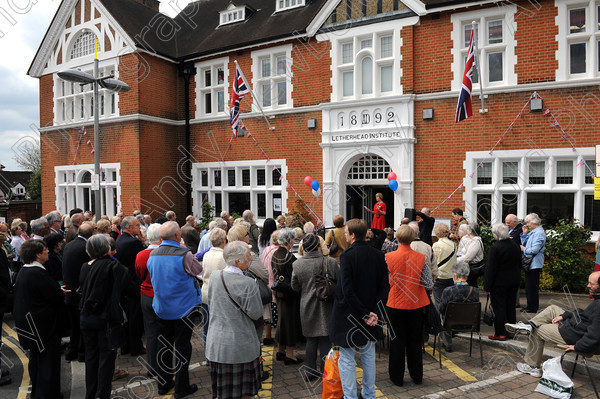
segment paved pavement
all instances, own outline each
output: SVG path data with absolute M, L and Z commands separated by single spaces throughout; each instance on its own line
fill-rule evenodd
M 527 342 L 525 337 L 519 336 L 514 340 L 504 342 L 490 341 L 486 336 L 493 333 L 492 328 L 482 323 L 482 335 L 484 362 L 482 368 L 477 339 L 474 340 L 472 357 L 468 356 L 469 348 L 468 335 L 460 334 L 454 341 L 452 354 L 442 351 L 442 369 L 439 365 L 437 349 L 433 358 L 433 336 L 429 341 L 424 354 L 424 377 L 422 385 L 415 385 L 406 375 L 404 387 L 396 387 L 387 377 L 388 348 L 378 344 L 376 388 L 378 398 L 410 398 L 414 397 L 435 398 L 542 398 L 546 396 L 533 392 L 540 379 L 517 372 L 515 368 L 516 361 L 520 361 Z M 272 376 L 263 383 L 263 389 L 259 394 L 259 398 L 321 398 L 321 382 L 305 383 L 302 378 L 303 366 L 286 366 L 274 359 L 275 346 L 264 346 L 263 351 L 265 368 Z M 129 374 L 127 378 L 113 382 L 113 398 L 169 398 L 173 395 L 158 396 L 156 381 L 145 378 L 143 359 L 125 355 L 117 359 L 118 368 L 127 370 Z M 2 354 L 4 361 L 10 361 L 13 365 L 11 372 L 13 383 L 8 386 L 0 387 L 0 398 L 27 398 L 29 378 L 23 371 L 22 362 L 26 362 L 26 358 L 16 344 L 14 338 L 10 337 L 12 320 L 7 314 L 2 339 L 7 343 Z M 208 366 L 202 366 L 203 354 L 202 340 L 199 334 L 193 336 L 193 354 L 190 369 L 191 381 L 201 387 L 191 398 L 212 398 Z M 83 398 L 84 386 L 83 363 L 67 363 L 63 361 L 62 387 L 66 398 Z M 591 299 L 583 295 L 566 296 L 557 294 L 549 295 L 541 294 L 540 309 L 552 303 L 564 306 L 585 308 Z M 595 394 L 581 361 L 574 378 L 574 398 L 594 398 Z M 589 364 L 594 366 L 593 374 L 596 381 L 600 381 L 600 356 L 596 356 Z M 546 348 L 546 357 L 559 356 L 562 352 L 557 348 Z M 527 315 L 518 313 L 519 320 L 527 320 Z M 298 356 L 303 358 L 303 350 L 298 350 Z M 570 364 L 565 364 L 565 370 L 571 370 Z

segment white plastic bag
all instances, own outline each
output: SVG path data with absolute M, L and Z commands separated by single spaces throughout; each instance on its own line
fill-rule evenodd
M 550 359 L 543 363 L 542 368 L 542 377 L 535 390 L 535 391 L 549 396 L 554 398 L 565 399 L 570 399 L 572 394 L 574 385 L 572 381 L 564 372 L 561 365 L 561 357 L 556 357 Z

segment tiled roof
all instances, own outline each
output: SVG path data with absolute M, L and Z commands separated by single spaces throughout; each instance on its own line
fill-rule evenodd
M 139 3 L 134 0 L 100 0 L 120 25 L 136 42 L 139 47 L 173 59 L 183 60 L 220 51 L 271 41 L 304 33 L 306 28 L 317 15 L 327 0 L 306 0 L 306 6 L 275 13 L 275 0 L 236 0 L 235 5 L 245 5 L 253 10 L 245 21 L 219 27 L 219 12 L 225 9 L 229 3 L 222 0 L 201 0 L 190 3 L 173 19 Z M 169 35 L 171 27 L 178 31 L 168 37 L 159 37 Z

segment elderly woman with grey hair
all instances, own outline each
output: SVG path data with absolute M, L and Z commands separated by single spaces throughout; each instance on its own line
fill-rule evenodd
M 294 262 L 291 283 L 292 289 L 300 293 L 300 315 L 303 334 L 306 338 L 306 363 L 309 372 L 303 377 L 309 381 L 319 378 L 324 370 L 325 358 L 331 347 L 331 342 L 329 338 L 329 327 L 333 305 L 333 301 L 319 301 L 316 295 L 316 286 L 315 275 L 319 274 L 323 275 L 328 274 L 333 280 L 337 280 L 339 266 L 335 259 L 325 256 L 321 251 L 319 236 L 308 234 L 303 239 L 304 256 Z M 317 367 L 317 348 L 319 348 L 321 362 L 319 373 Z
M 119 335 L 111 332 L 118 331 L 124 322 L 123 311 L 120 302 L 121 297 L 128 286 L 128 273 L 125 267 L 110 257 L 110 244 L 106 235 L 99 234 L 89 237 L 86 246 L 86 251 L 92 260 L 82 266 L 80 276 L 81 301 L 80 306 L 80 322 L 81 332 L 85 346 L 85 371 L 86 399 L 104 398 L 109 399 L 111 390 L 111 384 L 115 366 L 116 350 L 120 344 L 119 340 L 112 338 Z
M 541 226 L 541 218 L 535 213 L 530 213 L 525 218 L 526 225 L 523 228 L 523 232 L 521 235 L 521 249 L 524 256 L 533 258 L 531 262 L 530 270 L 525 272 L 525 281 L 527 302 L 527 306 L 521 312 L 537 313 L 539 306 L 539 282 L 540 276 L 544 262 L 544 254 L 546 239 L 546 235 L 544 230 Z
M 491 303 L 495 316 L 494 324 L 495 330 L 495 334 L 487 338 L 494 340 L 505 340 L 510 337 L 505 328 L 505 323 L 516 323 L 516 313 L 515 309 L 517 294 L 521 279 L 521 256 L 519 247 L 515 241 L 510 239 L 509 228 L 504 224 L 495 224 L 492 228 L 492 232 L 496 241 L 488 252 L 488 257 L 486 265 L 484 287 L 485 291 L 490 294 Z
M 454 284 L 451 286 L 444 289 L 440 297 L 439 301 L 436 305 L 443 318 L 448 302 L 464 302 L 466 303 L 479 301 L 479 289 L 468 285 L 467 281 L 470 271 L 468 265 L 456 263 L 452 267 L 452 272 Z M 452 335 L 444 330 L 441 334 L 441 338 L 447 352 L 452 352 Z
M 460 237 L 464 229 L 464 236 L 461 237 L 457 253 L 457 263 L 466 264 L 467 266 L 481 262 L 484 257 L 484 247 L 483 242 L 478 233 L 480 227 L 476 224 L 463 224 L 459 226 L 458 233 Z M 470 275 L 468 281 L 469 285 L 477 286 L 477 279 L 480 275 Z
M 304 359 L 298 358 L 294 355 L 294 348 L 297 343 L 302 340 L 302 333 L 300 315 L 300 299 L 299 295 L 293 292 L 283 293 L 285 292 L 276 291 L 278 314 L 279 317 L 275 340 L 278 342 L 278 350 L 276 354 L 276 360 L 284 361 L 285 365 L 301 363 Z M 280 246 L 272 255 L 271 263 L 274 275 L 290 282 L 292 277 L 293 269 L 293 264 L 296 258 L 290 251 L 295 243 L 296 234 L 293 228 L 282 228 L 278 234 L 278 242 Z
M 254 320 L 261 318 L 263 309 L 258 289 L 254 281 L 242 274 L 247 269 L 251 259 L 249 246 L 240 240 L 227 244 L 223 252 L 223 257 L 227 266 L 222 270 L 214 271 L 208 293 L 211 315 L 205 351 L 210 364 L 213 398 L 249 398 L 255 396 L 261 388 L 259 358 L 260 360 L 260 343 L 257 338 Z

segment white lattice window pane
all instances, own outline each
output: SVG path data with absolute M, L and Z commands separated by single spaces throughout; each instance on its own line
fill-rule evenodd
M 265 78 L 266 77 L 270 77 L 271 75 L 271 73 L 270 58 L 264 58 L 262 59 L 261 60 L 261 77 Z
M 478 167 L 477 170 L 477 183 L 480 184 L 491 184 L 492 182 L 492 163 L 490 162 L 484 162 L 486 163 L 482 163 L 483 167 Z
M 217 84 L 220 85 L 224 84 L 224 68 L 222 67 L 218 67 L 217 70 Z
M 212 86 L 211 77 L 211 71 L 212 70 L 208 69 L 204 71 L 204 87 L 208 87 Z
M 372 48 L 372 39 L 364 39 L 366 40 L 361 40 L 361 49 L 370 48 Z
M 383 36 L 385 37 L 381 37 L 381 58 L 389 57 L 393 56 L 393 40 L 392 36 Z
M 586 8 L 578 8 L 576 9 L 571 9 L 569 12 L 569 31 L 572 35 L 574 33 L 585 32 L 586 30 Z
M 514 161 L 516 162 L 503 162 L 503 184 L 516 184 L 518 180 L 518 162 Z
M 584 165 L 581 166 L 585 168 L 585 184 L 593 184 L 594 182 L 593 176 L 593 172 L 592 168 L 594 168 L 595 164 L 594 160 L 586 160 Z
M 223 91 L 219 91 L 218 93 L 217 91 L 217 102 L 218 100 L 217 109 L 219 113 L 225 112 L 224 111 L 224 93 Z
M 342 62 L 343 64 L 350 63 L 353 61 L 353 43 L 349 42 L 351 43 L 346 43 L 342 44 Z
M 276 58 L 277 66 L 277 75 L 282 75 L 286 74 L 286 57 L 284 56 L 279 56 Z
M 490 21 L 488 24 L 488 43 L 490 44 L 503 43 L 503 24 L 502 20 L 497 20 L 495 21 Z
M 286 82 L 278 82 L 277 85 L 278 101 L 278 105 L 283 105 L 287 103 L 287 97 Z
M 545 184 L 545 161 L 530 161 L 529 164 L 529 184 Z
M 343 96 L 353 96 L 354 92 L 353 88 L 354 86 L 354 75 L 353 71 L 345 71 L 347 72 L 343 72 Z
M 362 94 L 372 94 L 373 90 L 373 60 L 369 57 L 365 57 L 361 63 L 361 69 L 362 73 L 361 78 L 362 82 Z
M 262 97 L 263 101 L 262 102 L 265 107 L 271 106 L 271 85 L 269 84 L 263 84 L 262 86 L 261 84 L 262 91 L 261 89 Z
M 556 166 L 556 184 L 573 184 L 573 161 L 557 161 Z
M 464 26 L 464 48 L 468 48 L 470 43 L 470 37 L 472 28 L 472 24 L 468 24 Z M 477 38 L 478 32 L 478 25 L 476 25 L 475 31 L 474 36 L 475 34 L 475 38 Z

